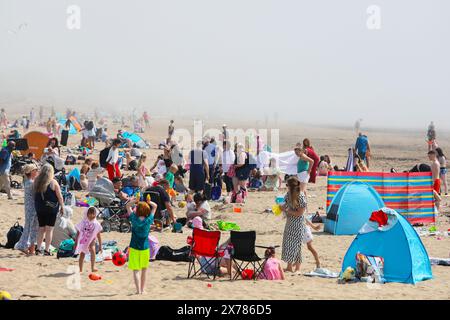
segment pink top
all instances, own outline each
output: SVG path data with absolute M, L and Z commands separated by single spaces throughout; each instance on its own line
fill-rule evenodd
M 261 279 L 272 280 L 282 280 L 281 273 L 279 268 L 280 264 L 279 260 L 275 258 L 269 258 L 265 264 L 264 269 L 264 275 L 260 274 L 259 278 Z
M 102 231 L 102 228 L 99 222 L 95 219 L 92 221 L 90 221 L 86 218 L 76 225 L 76 228 L 79 233 L 78 241 L 76 250 L 74 254 L 85 253 L 85 254 L 89 253 L 89 248 L 90 244 L 94 241 L 98 234 L 98 233 Z

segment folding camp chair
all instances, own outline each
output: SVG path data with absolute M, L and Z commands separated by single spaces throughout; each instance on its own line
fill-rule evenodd
M 232 260 L 235 264 L 237 269 L 234 278 L 230 273 L 230 279 L 237 280 L 241 276 L 243 271 L 248 268 L 249 265 L 251 265 L 253 270 L 253 274 L 252 278 L 257 279 L 261 273 L 265 277 L 264 271 L 264 267 L 267 260 L 266 258 L 261 258 L 257 255 L 255 247 L 267 249 L 271 247 L 255 246 L 256 238 L 256 231 L 248 231 L 244 232 L 234 231 L 230 231 L 230 243 L 233 249 L 230 256 Z
M 194 228 L 193 233 L 190 255 L 190 259 L 188 273 L 188 278 L 192 278 L 203 273 L 210 279 L 211 273 L 207 271 L 213 268 L 212 276 L 214 280 L 218 273 L 221 260 L 224 254 L 224 251 L 219 251 L 219 244 L 221 233 L 220 231 L 210 231 Z M 200 267 L 196 267 L 198 263 Z

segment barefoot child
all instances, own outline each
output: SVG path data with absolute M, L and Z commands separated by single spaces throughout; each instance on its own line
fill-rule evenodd
M 95 268 L 96 253 L 95 250 L 95 246 L 96 238 L 98 239 L 100 250 L 100 254 L 102 250 L 102 243 L 101 234 L 102 228 L 100 224 L 96 218 L 98 212 L 96 207 L 89 207 L 85 212 L 85 216 L 83 220 L 76 226 L 77 234 L 75 242 L 75 254 L 79 254 L 79 262 L 80 272 L 84 271 L 83 270 L 83 264 L 85 256 L 88 252 L 90 253 L 91 263 L 91 271 L 95 272 L 99 271 Z
M 131 229 L 132 235 L 129 250 L 128 268 L 133 271 L 133 276 L 136 288 L 136 294 L 145 294 L 145 286 L 147 269 L 149 264 L 150 256 L 149 243 L 148 239 L 151 225 L 153 224 L 155 214 L 157 207 L 156 203 L 149 201 L 149 203 L 143 202 L 138 202 L 134 211 L 131 207 L 136 204 L 136 200 L 132 199 L 126 206 L 132 228 Z
M 313 237 L 310 227 L 317 231 L 321 230 L 319 225 L 314 225 L 309 219 L 305 219 L 306 225 L 304 238 L 304 242 L 307 246 L 308 250 L 313 254 L 315 260 L 316 266 L 316 268 L 321 268 L 320 262 L 318 254 L 312 245 Z
M 265 252 L 265 256 L 267 260 L 264 266 L 263 272 L 259 276 L 260 279 L 273 280 L 285 280 L 284 272 L 280 262 L 275 256 L 275 248 L 268 248 Z

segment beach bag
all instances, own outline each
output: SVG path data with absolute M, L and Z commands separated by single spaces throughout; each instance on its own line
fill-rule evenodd
M 75 256 L 74 255 L 74 249 L 75 243 L 73 239 L 64 239 L 60 244 L 57 253 L 57 259 L 71 257 Z
M 150 256 L 150 260 L 155 260 L 157 255 L 160 248 L 159 242 L 155 236 L 149 235 L 148 239 L 149 241 Z
M 108 157 L 110 149 L 110 147 L 109 147 L 107 148 L 106 148 L 101 151 L 100 152 L 99 157 L 99 161 L 100 165 L 102 168 L 106 168 L 107 166 L 107 161 L 106 161 Z
M 211 198 L 212 188 L 210 183 L 205 183 L 204 190 L 204 194 L 206 198 L 206 200 L 211 200 Z
M 236 173 L 235 171 L 235 167 L 234 165 L 230 165 L 229 170 L 228 168 L 227 176 L 231 178 L 235 177 Z
M 18 224 L 20 223 L 16 222 L 10 229 L 7 234 L 7 242 L 4 247 L 8 249 L 13 249 L 16 243 L 19 242 L 23 232 L 23 227 Z
M 69 190 L 73 190 L 78 191 L 82 190 L 82 187 L 79 181 L 73 176 L 71 176 L 69 180 Z
M 385 283 L 384 274 L 384 258 L 376 256 L 365 255 L 359 252 L 356 255 L 356 277 L 361 280 L 367 279 L 368 278 L 373 280 L 369 282 L 381 283 Z
M 222 189 L 219 185 L 214 185 L 216 186 L 212 187 L 211 194 L 211 199 L 214 201 L 216 201 L 220 199 L 221 195 Z
M 185 246 L 179 249 L 173 249 L 168 246 L 161 246 L 158 251 L 156 255 L 156 260 L 163 260 L 177 262 L 189 262 L 190 260 L 190 251 L 191 247 L 189 246 Z
M 323 220 L 319 213 L 318 212 L 312 217 L 311 222 L 314 223 L 323 223 Z
M 69 192 L 65 194 L 64 195 L 64 205 L 67 206 L 72 207 L 76 205 L 76 198 L 74 194 L 70 192 Z

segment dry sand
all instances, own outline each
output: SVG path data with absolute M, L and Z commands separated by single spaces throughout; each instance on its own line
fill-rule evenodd
M 13 272 L 0 272 L 0 290 L 7 290 L 16 299 L 207 299 L 402 299 L 450 299 L 450 268 L 441 266 L 432 266 L 434 279 L 413 285 L 393 283 L 381 285 L 351 284 L 341 285 L 334 279 L 311 278 L 300 275 L 287 275 L 286 281 L 231 281 L 227 279 L 209 280 L 201 279 L 187 280 L 187 263 L 157 261 L 150 264 L 146 295 L 135 297 L 131 271 L 123 267 L 116 267 L 109 260 L 98 265 L 103 281 L 90 281 L 86 270 L 81 276 L 81 290 L 71 290 L 67 284 L 74 278 L 71 274 L 77 267 L 77 259 L 35 256 L 27 257 L 15 250 L 0 249 L 0 267 L 15 268 Z M 387 171 L 392 167 L 402 170 L 411 168 L 414 164 L 426 161 L 425 133 L 411 131 L 367 130 L 373 148 L 372 171 Z M 235 222 L 240 225 L 242 230 L 257 230 L 257 245 L 281 244 L 285 221 L 281 218 L 260 213 L 273 205 L 275 196 L 284 191 L 250 193 L 242 213 L 232 213 L 231 209 L 223 211 L 213 210 L 213 220 L 221 219 Z M 348 149 L 354 142 L 354 131 L 349 129 L 311 127 L 311 126 L 280 124 L 281 151 L 288 150 L 303 137 L 309 137 L 319 154 L 329 154 L 334 164 L 344 166 Z M 354 236 L 334 236 L 320 232 L 314 232 L 314 245 L 320 256 L 323 267 L 333 271 L 339 271 L 343 257 Z M 4 243 L 6 233 L 18 217 L 23 225 L 23 192 L 15 190 L 18 200 L 8 201 L 5 194 L 0 194 L 0 241 Z M 309 186 L 309 213 L 325 206 L 326 188 L 326 178 L 320 176 L 317 184 Z M 421 238 L 431 257 L 449 257 L 450 238 L 439 239 L 430 236 Z M 186 228 L 182 235 L 169 232 L 155 233 L 161 244 L 177 248 L 186 245 L 186 237 L 192 233 Z M 156 146 L 164 137 L 167 129 L 168 119 L 154 119 L 150 130 L 143 136 Z M 130 234 L 112 232 L 103 234 L 103 240 L 116 240 L 122 249 L 129 244 Z M 441 232 L 450 228 L 449 209 L 446 205 L 437 220 L 437 227 Z M 304 247 L 302 271 L 307 272 L 315 268 L 313 256 Z M 449 136 L 438 137 L 444 149 L 450 152 Z M 175 126 L 192 129 L 192 121 L 177 120 Z M 147 152 L 152 163 L 160 151 L 153 148 Z M 204 126 L 220 128 L 222 121 L 208 121 Z M 74 213 L 74 223 L 81 219 L 81 211 L 78 207 Z M 71 137 L 70 145 L 74 145 L 80 141 L 78 137 Z M 179 217 L 184 216 L 184 211 L 177 208 L 176 213 Z M 253 124 L 243 125 L 236 121 L 235 126 L 245 128 Z M 118 128 L 110 125 L 109 132 L 113 133 Z M 222 239 L 228 239 L 228 232 L 222 232 Z M 450 201 L 444 198 L 444 204 Z M 279 248 L 277 255 L 282 254 Z

